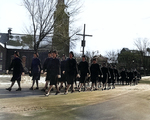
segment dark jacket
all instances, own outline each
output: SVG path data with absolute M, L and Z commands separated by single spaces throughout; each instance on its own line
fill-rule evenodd
M 37 58 L 33 58 L 32 60 L 31 69 L 31 73 L 34 74 L 40 73 L 41 69 L 41 63 L 39 59 Z
M 129 81 L 130 79 L 131 81 L 134 77 L 134 73 L 130 71 L 131 72 L 128 72 Z
M 56 76 L 56 75 L 60 75 L 60 62 L 58 58 L 53 58 L 55 59 L 52 58 L 50 63 L 49 64 L 47 68 L 48 71 L 50 71 L 50 74 Z
M 84 61 L 81 61 L 78 66 L 78 70 L 79 70 L 81 74 L 85 74 L 85 76 L 88 72 L 89 74 L 89 65 L 87 61 L 83 62 Z
M 13 76 L 17 76 L 22 74 L 23 71 L 24 73 L 24 69 L 23 68 L 21 59 L 17 57 L 15 57 L 12 61 L 10 67 L 9 68 L 9 72 L 13 67 Z
M 107 67 L 103 67 L 101 68 L 103 75 L 103 77 L 107 78 L 106 77 L 108 76 L 109 72 Z
M 114 71 L 115 78 L 118 78 L 119 76 L 118 70 L 115 68 Z
M 64 71 L 66 71 L 66 60 L 62 60 L 64 61 L 61 61 L 61 73 Z
M 78 73 L 76 60 L 73 58 L 72 59 L 68 58 L 66 62 L 66 75 L 74 75 Z
M 121 71 L 120 75 L 122 79 L 125 79 L 127 77 L 126 72 L 127 71 Z
M 99 64 L 95 63 L 97 64 L 92 64 L 90 67 L 91 78 L 92 77 L 99 77 L 97 76 L 102 74 L 100 70 Z
M 114 79 L 114 69 L 110 68 L 109 69 L 111 79 Z
M 45 62 L 44 60 L 43 69 L 44 73 L 45 71 L 49 72 L 47 69 L 47 68 L 50 63 L 52 59 L 53 58 L 46 58 Z

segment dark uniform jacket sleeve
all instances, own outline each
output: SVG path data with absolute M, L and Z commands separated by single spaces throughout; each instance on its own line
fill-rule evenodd
M 47 68 L 48 62 L 48 58 L 44 61 L 43 68 L 44 73 Z
M 18 74 L 24 72 L 24 70 L 21 59 L 19 58 L 14 58 L 11 63 L 8 70 L 10 71 L 13 67 L 13 74 Z
M 61 63 L 59 59 L 58 60 L 58 75 L 61 75 Z
M 64 61 L 61 61 L 61 73 L 64 71 L 66 71 L 66 60 L 62 60 Z
M 89 73 L 89 65 L 87 61 L 83 62 L 84 61 L 81 61 L 78 66 L 78 73 L 80 71 L 82 73 Z
M 14 66 L 14 59 L 13 59 L 8 69 L 10 71 Z
M 31 73 L 39 73 L 41 70 L 41 63 L 39 59 L 38 58 L 34 58 L 32 59 L 31 68 Z
M 68 74 L 73 75 L 74 75 L 78 73 L 77 64 L 76 60 L 74 59 L 72 59 L 68 58 L 66 62 L 66 74 L 70 75 Z
M 98 65 L 98 74 L 101 75 L 102 75 L 102 74 L 99 64 Z

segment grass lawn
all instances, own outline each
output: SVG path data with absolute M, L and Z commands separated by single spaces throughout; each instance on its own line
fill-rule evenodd
M 1 112 L 5 115 L 5 119 L 10 120 L 8 119 L 15 120 L 26 120 L 30 119 L 35 120 L 46 120 L 50 118 L 50 119 L 59 120 L 59 119 L 64 120 L 68 120 L 73 119 L 77 116 L 75 116 L 75 111 L 79 108 L 85 106 L 94 104 L 106 101 L 107 100 L 116 96 L 116 95 L 121 93 L 121 91 L 116 91 L 116 94 L 112 94 L 113 91 L 115 91 L 116 90 L 111 90 L 109 91 L 94 91 L 80 92 L 70 93 L 66 95 L 61 94 L 56 96 L 57 95 L 51 95 L 48 97 L 43 96 L 45 95 L 29 97 L 14 98 L 0 99 L 0 106 Z M 1 120 L 4 120 L 1 118 L 0 116 Z

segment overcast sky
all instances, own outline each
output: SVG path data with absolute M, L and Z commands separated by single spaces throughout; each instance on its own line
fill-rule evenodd
M 105 54 L 106 51 L 116 50 L 120 49 L 124 47 L 131 49 L 135 49 L 133 40 L 139 37 L 146 38 L 150 38 L 150 0 L 80 0 L 84 3 L 83 6 L 82 11 L 84 11 L 79 14 L 79 20 L 76 24 L 82 28 L 83 28 L 84 24 L 86 24 L 86 34 L 89 34 L 94 36 L 92 37 L 86 37 L 86 46 L 85 50 L 89 51 L 94 50 L 99 50 L 100 54 Z M 12 32 L 17 33 L 23 33 L 24 27 L 28 19 L 28 16 L 25 9 L 21 6 L 21 0 L 1 0 L 0 3 L 0 32 L 5 33 L 6 33 L 9 27 L 13 28 Z M 76 52 L 80 52 L 80 47 L 81 43 L 80 40 L 77 44 Z M 81 32 L 82 33 L 83 29 Z

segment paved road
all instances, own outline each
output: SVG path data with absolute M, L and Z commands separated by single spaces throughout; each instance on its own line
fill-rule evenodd
M 40 90 L 29 90 L 30 86 L 31 88 L 32 82 L 32 81 L 30 77 L 28 76 L 22 76 L 26 79 L 23 79 L 21 82 L 22 91 L 16 91 L 17 87 L 18 89 L 17 81 L 13 87 L 11 92 L 7 91 L 6 88 L 10 87 L 11 82 L 10 80 L 12 76 L 13 75 L 0 75 L 0 98 L 9 98 L 22 97 L 33 96 L 40 95 L 44 95 L 45 93 Z M 42 89 L 44 87 L 45 79 L 46 78 L 42 77 L 41 78 L 40 82 L 39 80 L 40 84 L 40 89 Z M 36 83 L 35 86 L 36 88 Z
M 103 103 L 98 104 L 85 107 L 81 108 L 76 111 L 76 116 L 77 114 L 76 120 L 150 120 L 150 116 L 149 112 L 150 108 L 150 101 L 149 99 L 150 95 L 141 97 L 143 93 L 144 92 L 138 91 L 134 91 L 136 92 L 130 92 L 127 94 L 122 95 L 117 97 L 117 98 L 110 99 L 110 100 Z
M 76 119 L 74 120 L 150 120 L 150 116 L 149 112 L 150 108 L 150 91 L 148 90 L 127 90 L 122 94 L 116 97 L 102 103 L 96 104 L 97 105 L 92 105 L 80 108 L 77 109 L 72 112 L 73 116 L 77 116 L 72 120 Z M 10 85 L 10 81 L 8 81 L 6 82 L 4 78 L 5 83 L 7 84 L 2 84 L 3 83 L 1 80 L 0 85 L 0 98 L 6 98 L 21 97 L 37 95 L 41 95 L 45 94 L 43 92 L 38 90 L 36 91 L 29 91 L 29 86 L 23 86 L 23 90 L 22 91 L 17 93 L 18 94 L 13 94 L 8 91 L 7 91 L 4 89 Z M 5 117 L 8 115 L 5 115 L 2 113 L 0 113 L 0 119 L 4 119 L 5 120 L 4 115 Z M 15 86 L 11 92 L 15 93 L 18 91 L 15 91 L 17 87 L 17 85 L 15 85 Z

